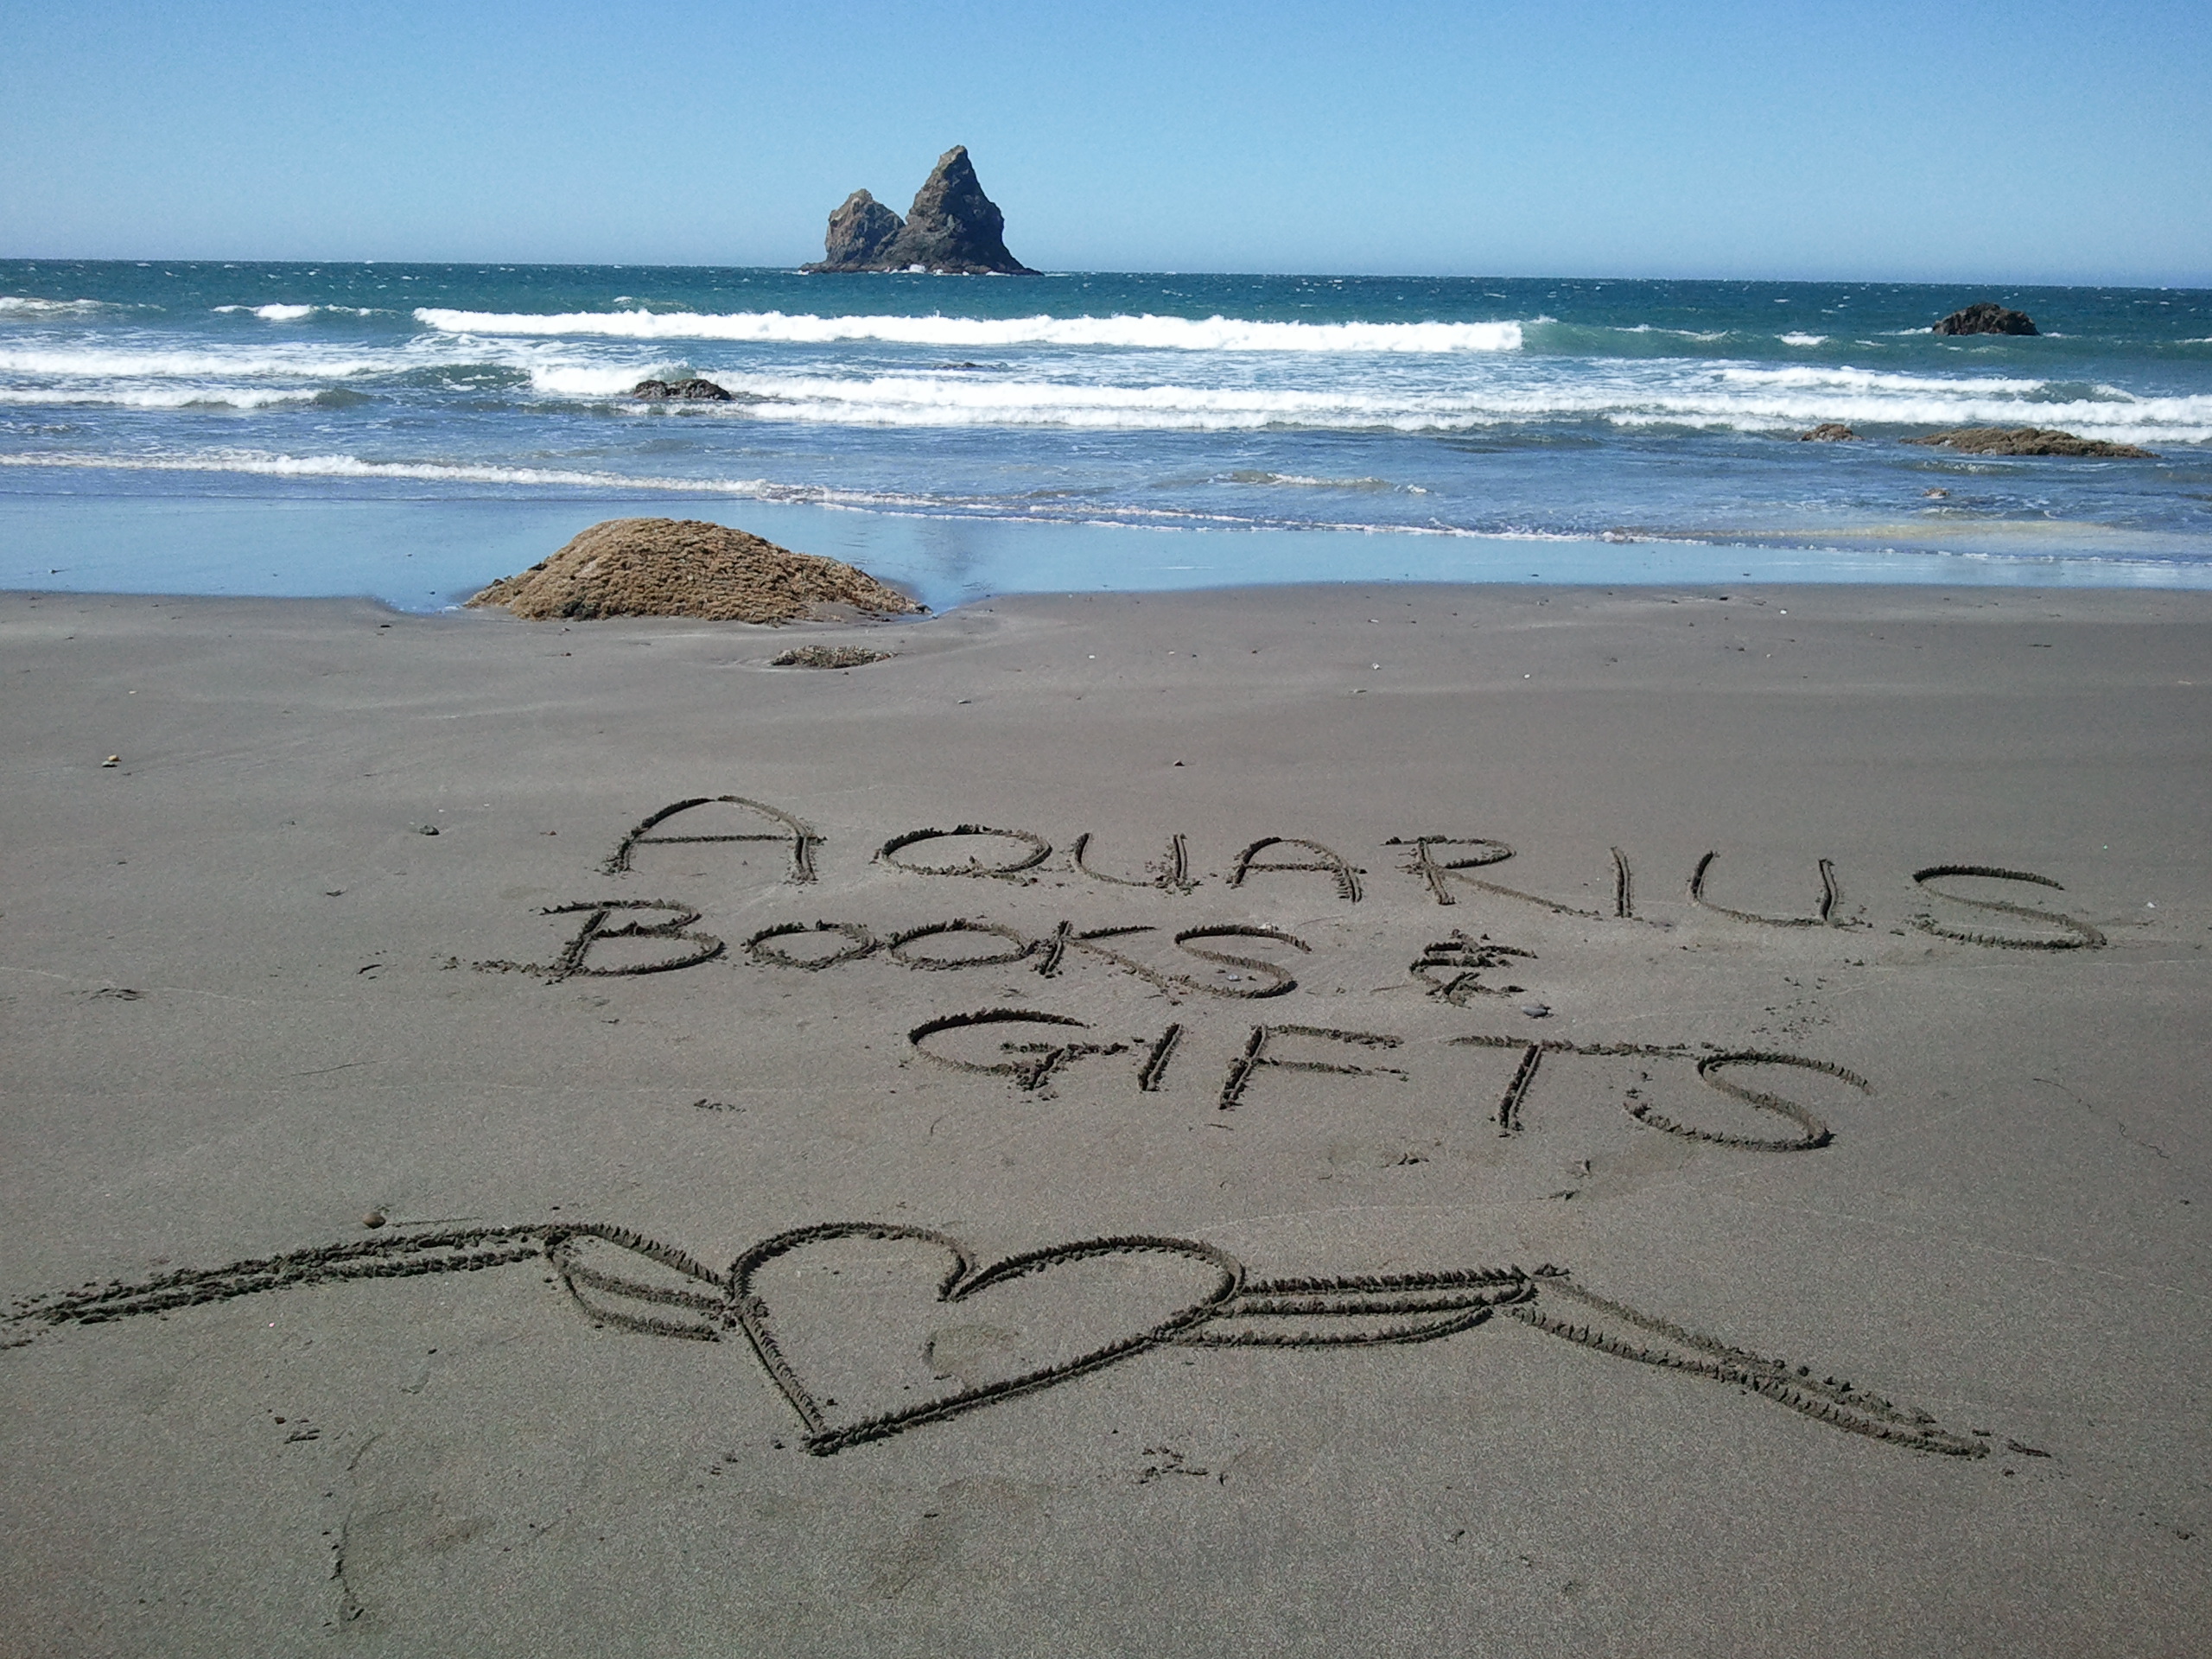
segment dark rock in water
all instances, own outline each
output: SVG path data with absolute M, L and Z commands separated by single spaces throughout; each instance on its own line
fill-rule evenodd
M 1990 334 L 2029 336 L 2040 333 L 2032 321 L 2024 313 L 2002 308 L 1991 302 L 1981 302 L 1967 306 L 1931 326 L 1933 332 L 1945 335 L 1965 335 Z
M 1034 275 L 1008 251 L 1003 239 L 1004 219 L 1001 211 L 984 194 L 964 146 L 957 145 L 944 155 L 913 200 L 903 227 L 884 255 L 894 264 L 923 264 L 931 270 Z
M 897 271 L 918 267 L 931 272 L 961 274 L 1036 274 L 1011 254 L 1003 241 L 1004 214 L 984 194 L 963 145 L 945 152 L 918 193 L 904 221 L 863 190 L 854 193 L 830 217 L 823 260 L 803 268 L 810 272 Z
M 1849 426 L 1838 423 L 1823 423 L 1808 430 L 1797 434 L 1797 440 L 1802 442 L 1840 442 L 1858 441 L 1858 435 Z
M 630 397 L 644 400 L 733 401 L 733 395 L 720 385 L 704 378 L 694 378 L 675 382 L 650 379 L 640 382 L 631 390 Z
M 1946 448 L 1973 454 L 2024 456 L 2060 456 L 2156 459 L 2156 454 L 2136 446 L 2083 438 L 2055 429 L 1988 427 L 1951 429 L 1903 442 L 1910 444 Z
M 825 240 L 825 260 L 810 270 L 863 270 L 880 268 L 874 264 L 904 228 L 904 220 L 887 206 L 876 200 L 867 189 L 855 190 L 830 216 Z

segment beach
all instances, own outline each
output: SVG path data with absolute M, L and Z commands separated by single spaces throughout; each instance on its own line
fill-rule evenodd
M 2194 1652 L 2207 1608 L 2206 1317 L 2212 599 L 2194 591 L 1881 585 L 1484 586 L 1357 582 L 1199 592 L 1031 594 L 879 623 L 532 622 L 340 599 L 0 594 L 0 928 L 5 1095 L 0 1653 L 645 1654 Z M 847 669 L 772 665 L 806 644 L 887 653 Z

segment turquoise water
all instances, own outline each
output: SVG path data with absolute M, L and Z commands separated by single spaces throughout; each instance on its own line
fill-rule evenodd
M 2212 294 L 2202 290 L 1968 289 L 1892 285 L 1072 275 L 1019 280 L 639 268 L 129 264 L 0 261 L 0 587 L 231 593 L 363 593 L 429 609 L 542 556 L 584 524 L 623 513 L 713 518 L 865 564 L 941 607 L 993 592 L 1325 580 L 1858 580 L 2212 585 Z M 1946 425 L 2045 425 L 2148 446 L 2157 461 L 1972 458 L 1898 442 Z M 1948 340 L 1927 331 L 1936 316 L 1982 296 L 2029 310 L 2043 336 Z M 731 404 L 645 406 L 621 395 L 639 378 L 693 373 L 731 390 Z M 1854 427 L 1861 443 L 1798 444 L 1789 435 L 1832 419 Z

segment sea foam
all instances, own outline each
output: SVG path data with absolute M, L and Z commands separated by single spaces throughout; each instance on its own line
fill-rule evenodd
M 108 407 L 162 410 L 201 408 L 258 409 L 316 403 L 325 394 L 311 390 L 281 390 L 173 385 L 118 388 L 30 388 L 0 386 L 0 405 Z
M 259 476 L 402 480 L 649 491 L 658 493 L 715 493 L 760 498 L 772 490 L 766 481 L 631 475 L 605 471 L 454 463 L 378 461 L 343 454 L 291 455 L 233 450 L 213 450 L 190 455 L 158 456 L 55 454 L 0 454 L 0 466 L 153 472 L 243 474 Z
M 35 318 L 47 316 L 87 315 L 118 308 L 105 302 L 87 299 L 57 301 L 33 297 L 0 296 L 0 317 Z
M 1623 428 L 1777 432 L 1839 419 L 1857 425 L 2056 424 L 2129 442 L 2201 442 L 2212 435 L 2212 397 L 2141 398 L 2104 388 L 2089 398 L 2057 396 L 2047 382 L 1986 377 L 1955 380 L 1841 369 L 1704 369 L 1694 378 L 1645 368 L 1603 378 L 1486 378 L 1477 384 L 1398 385 L 1372 381 L 1322 388 L 1165 384 L 1118 385 L 949 374 L 846 377 L 717 372 L 715 378 L 744 402 L 699 406 L 705 410 L 764 422 L 876 428 L 1033 428 L 1161 432 L 1338 431 L 1458 432 L 1594 422 Z M 533 367 L 532 388 L 550 397 L 617 397 L 636 371 L 561 365 Z
M 137 350 L 114 346 L 0 348 L 0 372 L 74 377 L 132 378 L 283 376 L 336 378 L 391 370 L 403 365 L 392 358 L 348 353 L 337 355 L 313 346 L 289 348 L 273 344 L 250 353 L 190 349 Z
M 866 340 L 953 348 L 990 348 L 1028 345 L 1210 352 L 1391 353 L 1510 352 L 1522 347 L 1522 326 L 1519 322 L 1305 323 L 1213 317 L 1199 320 L 1153 315 L 1002 319 L 880 315 L 831 317 L 771 311 L 713 315 L 636 311 L 545 315 L 479 312 L 424 308 L 413 313 L 417 321 L 441 332 L 496 335 L 578 336 L 647 340 L 696 339 L 767 343 L 814 344 Z

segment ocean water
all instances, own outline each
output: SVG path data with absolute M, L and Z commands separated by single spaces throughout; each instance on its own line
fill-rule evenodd
M 861 563 L 939 607 L 1001 591 L 1388 579 L 1654 582 L 1752 578 L 2212 586 L 2212 291 L 1847 284 L 1073 274 L 1020 280 L 672 268 L 0 261 L 0 587 L 131 591 L 372 594 L 416 609 L 438 607 L 543 556 L 582 525 L 619 513 L 712 518 Z M 1975 458 L 1899 442 L 1942 426 L 2045 425 L 2153 448 L 2154 461 Z M 2037 338 L 1934 336 L 1931 321 L 1982 296 L 2027 309 L 2045 332 Z M 623 395 L 638 379 L 697 374 L 732 391 L 728 404 L 643 405 Z M 1859 443 L 1797 443 L 1792 434 L 1828 420 L 1854 427 Z

